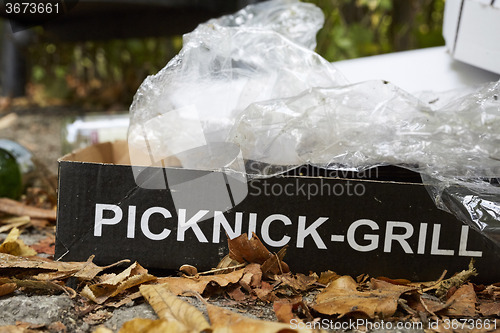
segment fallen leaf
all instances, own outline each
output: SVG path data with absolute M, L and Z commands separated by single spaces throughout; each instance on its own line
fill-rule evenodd
M 443 310 L 449 306 L 449 304 L 442 302 L 439 298 L 423 293 L 425 294 L 419 295 L 418 295 L 420 303 L 423 307 L 423 311 L 426 311 L 432 315 L 434 315 L 438 312 Z
M 87 314 L 83 319 L 84 322 L 90 325 L 96 325 L 101 323 L 108 319 L 110 319 L 113 315 L 110 311 L 104 310 L 102 309 L 95 312 Z
M 268 302 L 274 301 L 277 297 L 276 296 L 273 292 L 273 288 L 274 289 L 272 285 L 264 281 L 263 280 L 260 287 L 253 290 L 253 291 L 258 298 L 263 301 Z
M 313 331 L 305 328 L 301 329 L 293 329 L 290 323 L 286 324 L 249 318 L 235 313 L 229 310 L 225 309 L 209 304 L 207 304 L 207 310 L 209 318 L 212 324 L 213 333 L 221 332 L 230 333 L 232 332 L 237 333 L 243 332 L 248 333 L 256 333 L 295 332 L 311 332 Z
M 54 221 L 56 220 L 56 211 L 51 209 L 44 209 L 30 206 L 26 205 L 14 200 L 6 198 L 0 198 L 0 212 L 3 212 L 12 215 L 22 216 L 26 215 L 30 217 L 35 218 L 46 219 Z
M 280 288 L 287 287 L 292 289 L 295 293 L 299 293 L 311 289 L 317 281 L 317 277 L 311 276 L 307 276 L 300 273 L 293 275 L 290 273 L 274 277 L 276 281 L 281 283 Z
M 271 256 L 262 264 L 261 269 L 265 277 L 270 277 L 280 274 L 288 273 L 290 270 L 287 264 L 283 260 L 286 253 L 286 245 L 276 254 Z
M 47 325 L 43 324 L 37 324 L 26 322 L 20 321 L 16 321 L 16 323 L 15 323 L 17 327 L 25 329 L 31 329 L 36 330 L 44 328 Z
M 479 313 L 484 316 L 488 317 L 491 316 L 495 316 L 500 317 L 500 302 L 488 301 L 486 302 L 482 302 L 479 306 Z
M 243 269 L 239 269 L 239 270 L 232 272 L 224 274 L 220 274 L 211 276 L 201 276 L 193 278 L 175 277 L 167 277 L 158 279 L 158 283 L 163 284 L 168 284 L 170 290 L 173 294 L 177 295 L 181 295 L 187 292 L 195 292 L 201 294 L 204 292 L 208 284 L 212 282 L 217 284 L 222 287 L 224 287 L 230 284 L 238 283 L 242 277 L 245 271 Z
M 111 307 L 118 308 L 122 306 L 130 303 L 134 301 L 134 300 L 142 297 L 142 295 L 139 291 L 134 293 L 133 293 L 126 296 L 122 299 L 118 301 L 114 302 L 107 302 L 106 305 L 107 307 Z
M 14 228 L 17 228 L 25 226 L 30 224 L 31 220 L 29 216 L 21 216 L 17 217 L 12 217 L 0 219 L 0 224 L 4 224 L 0 229 L 0 233 L 6 232 Z
M 177 322 L 173 321 L 169 321 L 162 319 L 155 320 L 151 319 L 136 318 L 124 323 L 119 333 L 176 333 L 188 332 L 180 326 Z M 93 333 L 99 333 L 98 331 Z
M 377 280 L 385 281 L 386 282 L 397 285 L 408 285 L 412 282 L 406 279 L 393 279 L 385 277 L 377 277 Z
M 95 265 L 92 261 L 95 256 L 91 256 L 86 262 L 67 262 L 47 260 L 47 259 L 36 257 L 25 258 L 2 253 L 0 253 L 0 275 L 5 275 L 4 272 L 13 269 L 20 270 L 23 276 L 30 276 L 34 279 L 42 281 L 46 281 L 66 278 L 71 276 L 75 276 L 82 280 L 90 280 L 94 279 L 96 275 L 106 269 L 116 266 L 125 262 L 130 262 L 127 260 L 123 260 L 111 265 L 103 267 Z M 41 270 L 45 273 L 40 273 Z
M 298 317 L 293 313 L 293 309 L 302 301 L 301 297 L 297 299 L 282 299 L 276 300 L 273 304 L 273 309 L 277 318 L 279 322 L 286 323 L 290 323 L 292 319 L 298 319 Z
M 312 307 L 320 313 L 330 315 L 336 314 L 341 317 L 352 312 L 364 312 L 368 317 L 373 318 L 377 315 L 385 318 L 393 315 L 396 311 L 400 295 L 415 288 L 395 285 L 386 282 L 374 279 L 371 280 L 371 290 L 362 292 L 357 290 L 358 285 L 351 276 L 342 276 L 329 284 L 316 298 L 316 305 Z
M 260 287 L 262 279 L 262 272 L 259 264 L 251 264 L 247 266 L 246 266 L 244 270 L 244 273 L 242 277 L 239 282 L 240 285 L 246 290 L 250 293 L 255 288 Z
M 6 283 L 0 285 L 0 297 L 11 293 L 15 291 L 17 288 L 17 284 L 15 283 Z
M 247 299 L 248 297 L 248 295 L 242 292 L 241 287 L 242 286 L 236 286 L 232 288 L 231 287 L 228 291 L 227 289 L 227 294 L 234 300 L 238 302 L 241 302 Z
M 34 228 L 39 229 L 43 229 L 47 227 L 48 226 L 52 226 L 54 225 L 50 223 L 49 220 L 45 219 L 30 218 L 30 223 Z
M 102 304 L 110 298 L 115 296 L 130 288 L 156 279 L 157 278 L 152 275 L 150 273 L 136 262 L 133 264 L 118 275 L 110 274 L 100 278 L 100 282 L 90 285 L 86 285 L 80 294 L 98 304 Z
M 51 323 L 48 327 L 49 332 L 54 333 L 66 333 L 67 331 L 67 327 L 61 322 L 59 321 Z
M 190 276 L 195 276 L 199 273 L 198 272 L 197 268 L 191 265 L 182 265 L 179 269 L 179 271 L 185 275 Z
M 237 269 L 233 267 L 238 266 L 241 264 L 239 262 L 231 258 L 229 254 L 228 254 L 220 261 L 216 268 L 217 272 L 214 274 L 222 274 L 231 272 Z
M 50 281 L 41 281 L 26 279 L 20 280 L 22 279 L 10 278 L 0 278 L 0 284 L 9 284 L 14 283 L 18 287 L 26 288 L 31 289 L 49 291 L 61 291 L 67 293 L 71 297 L 77 296 L 72 289 Z
M 272 255 L 266 247 L 262 243 L 255 233 L 252 233 L 252 237 L 249 239 L 246 233 L 244 233 L 237 237 L 232 239 L 228 239 L 229 255 L 230 257 L 240 263 L 246 262 L 262 264 Z
M 459 288 L 451 297 L 446 303 L 450 305 L 441 313 L 448 316 L 467 317 L 474 317 L 476 314 L 476 310 L 475 308 L 477 300 L 476 294 L 472 284 L 468 283 Z
M 10 325 L 6 326 L 0 326 L 0 333 L 34 333 L 38 331 L 36 331 L 29 329 L 20 327 L 13 325 Z
M 210 326 L 201 312 L 191 305 L 183 301 L 170 292 L 167 285 L 164 284 L 160 285 L 144 285 L 140 286 L 140 291 L 144 297 L 153 308 L 161 320 L 162 318 L 170 322 L 175 322 L 180 326 L 182 330 L 194 332 L 199 332 L 210 329 Z
M 341 276 L 334 272 L 330 270 L 324 272 L 322 272 L 317 282 L 323 285 L 327 285 L 331 282 L 341 277 Z
M 56 236 L 52 235 L 41 240 L 37 243 L 30 246 L 38 253 L 43 253 L 51 255 L 55 255 L 55 237 Z
M 10 232 L 7 237 L 4 241 L 0 246 L 0 252 L 2 253 L 9 254 L 17 256 L 36 256 L 37 252 L 25 244 L 22 240 L 18 239 L 20 232 L 18 228 L 13 228 Z
M 248 262 L 249 263 L 255 263 L 263 265 L 266 265 L 263 270 L 266 274 L 270 272 L 277 274 L 281 272 L 289 272 L 288 264 L 282 262 L 278 255 L 273 255 L 262 243 L 255 233 L 252 233 L 252 237 L 249 239 L 246 233 L 245 233 L 233 239 L 228 239 L 229 255 L 230 257 L 240 263 Z M 284 256 L 285 250 L 280 251 L 280 256 Z

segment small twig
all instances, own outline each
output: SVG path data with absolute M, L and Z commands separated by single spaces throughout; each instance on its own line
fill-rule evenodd
M 0 212 L 3 212 L 12 215 L 22 216 L 26 215 L 35 218 L 47 219 L 52 221 L 56 220 L 56 211 L 49 209 L 45 209 L 29 206 L 8 198 L 0 198 Z
M 410 314 L 414 316 L 417 316 L 418 314 L 419 313 L 407 305 L 407 301 L 404 299 L 400 299 L 402 298 L 398 299 L 398 304 L 406 311 Z M 424 307 L 425 309 L 425 306 Z
M 231 266 L 223 268 L 218 268 L 203 272 L 198 273 L 198 275 L 205 275 L 218 272 L 234 269 L 236 269 L 244 267 L 248 264 L 245 263 L 241 263 L 243 264 L 234 265 L 236 266 Z
M 444 270 L 440 277 L 435 281 L 433 285 L 429 287 L 422 290 L 424 293 L 430 290 L 435 289 L 437 288 L 446 275 L 447 274 L 447 270 Z
M 427 312 L 433 316 L 436 316 L 436 314 L 428 308 L 424 301 L 423 302 L 422 297 L 419 297 L 419 300 L 422 305 Z
M 274 254 L 277 260 L 278 267 L 280 271 L 281 275 L 285 274 L 283 272 L 283 271 L 281 263 L 281 259 L 279 258 L 278 254 L 274 253 L 276 254 Z
M 306 303 L 305 303 L 303 299 L 300 302 L 300 304 L 303 308 L 308 321 L 313 321 L 314 319 L 314 318 L 311 314 L 309 308 Z

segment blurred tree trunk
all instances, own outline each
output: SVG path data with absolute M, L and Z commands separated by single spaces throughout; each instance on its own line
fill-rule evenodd
M 392 23 L 389 30 L 391 41 L 392 39 L 394 51 L 410 50 L 416 47 L 416 43 L 413 31 L 414 31 L 416 22 L 415 17 L 421 7 L 423 0 L 393 0 L 393 7 L 391 15 L 392 19 Z

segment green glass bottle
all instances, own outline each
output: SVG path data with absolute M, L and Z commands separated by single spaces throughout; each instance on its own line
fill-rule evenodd
M 21 172 L 18 164 L 15 157 L 5 149 L 0 148 L 0 197 L 6 197 L 16 199 L 22 194 L 23 186 Z

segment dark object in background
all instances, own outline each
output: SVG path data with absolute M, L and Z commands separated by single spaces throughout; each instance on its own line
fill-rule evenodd
M 6 150 L 0 148 L 0 198 L 5 197 L 9 198 L 16 199 L 21 195 L 22 187 L 21 173 L 18 165 L 14 156 Z
M 69 12 L 43 24 L 44 32 L 41 39 L 50 42 L 67 42 L 129 38 L 157 37 L 181 34 L 191 31 L 200 23 L 212 18 L 233 12 L 249 4 L 258 2 L 258 0 L 150 0 L 139 1 L 115 0 L 98 1 L 87 0 L 80 0 Z M 6 21 L 1 42 L 2 60 L 0 71 L 3 96 L 16 97 L 24 95 L 27 75 L 26 66 L 25 50 L 28 45 L 35 42 L 33 31 L 19 29 L 23 26 L 29 27 L 40 22 L 38 16 L 26 16 L 15 22 Z M 1 2 L 0 7 L 0 17 L 5 17 L 5 2 Z M 12 34 L 12 30 L 18 31 Z

